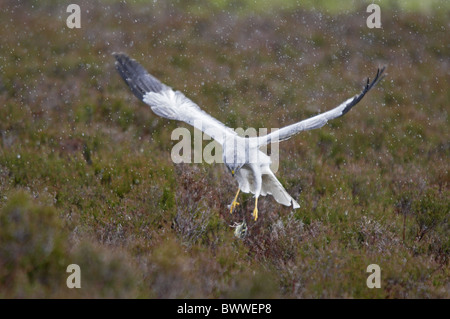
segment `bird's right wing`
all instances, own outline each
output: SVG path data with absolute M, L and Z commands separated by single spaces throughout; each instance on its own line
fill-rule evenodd
M 256 138 L 259 146 L 267 145 L 272 142 L 276 142 L 288 139 L 299 132 L 319 128 L 325 125 L 329 120 L 337 118 L 344 115 L 364 97 L 366 93 L 382 79 L 382 75 L 386 67 L 381 68 L 383 69 L 378 69 L 377 74 L 371 83 L 369 77 L 363 91 L 359 94 L 347 100 L 338 106 L 331 110 L 320 114 L 308 119 L 299 122 L 285 127 L 266 135 L 262 136 Z
M 237 134 L 231 129 L 205 112 L 196 104 L 186 97 L 183 93 L 173 90 L 148 73 L 138 62 L 121 53 L 113 53 L 116 60 L 116 68 L 133 93 L 141 100 L 150 106 L 153 112 L 160 116 L 168 119 L 182 121 L 191 125 L 208 135 L 222 145 L 228 136 L 237 136 Z

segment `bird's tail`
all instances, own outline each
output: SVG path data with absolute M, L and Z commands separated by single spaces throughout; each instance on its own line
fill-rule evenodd
M 295 200 L 292 197 L 285 189 L 272 172 L 268 174 L 262 174 L 262 182 L 261 195 L 263 196 L 268 195 L 272 195 L 277 202 L 283 205 L 288 206 L 292 205 L 295 210 L 300 207 L 299 203 Z

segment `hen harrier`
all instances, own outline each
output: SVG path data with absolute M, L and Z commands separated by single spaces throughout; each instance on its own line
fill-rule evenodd
M 319 128 L 325 125 L 327 121 L 344 115 L 363 98 L 368 91 L 382 79 L 382 74 L 385 68 L 380 69 L 371 83 L 368 78 L 363 90 L 360 94 L 353 97 L 331 110 L 283 128 L 264 136 L 247 138 L 238 136 L 235 131 L 228 127 L 205 112 L 181 92 L 173 90 L 148 73 L 139 63 L 122 53 L 112 53 L 116 59 L 116 68 L 133 93 L 141 100 L 150 106 L 153 112 L 164 118 L 186 122 L 210 136 L 222 146 L 223 152 L 222 156 L 226 167 L 237 180 L 239 185 L 238 191 L 229 207 L 231 214 L 238 204 L 237 199 L 240 191 L 254 194 L 255 200 L 255 206 L 252 217 L 257 221 L 258 213 L 257 203 L 260 196 L 272 195 L 277 202 L 286 206 L 291 206 L 295 209 L 301 206 L 288 194 L 269 167 L 271 163 L 270 157 L 260 151 L 260 147 L 271 143 L 285 140 L 302 131 Z

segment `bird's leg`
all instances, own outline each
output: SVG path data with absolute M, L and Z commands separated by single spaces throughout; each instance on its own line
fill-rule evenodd
M 258 217 L 258 210 L 257 205 L 258 201 L 258 197 L 255 197 L 255 207 L 253 213 L 254 220 L 256 221 Z
M 261 193 L 262 185 L 262 174 L 260 165 L 257 162 L 257 154 L 256 156 L 256 160 L 254 157 L 252 160 L 253 163 L 249 164 L 249 166 L 253 173 L 254 179 L 254 186 L 252 192 L 254 192 L 255 196 L 255 207 L 253 213 L 254 220 L 256 221 L 258 217 L 258 206 L 257 208 L 258 199 Z
M 232 211 L 240 204 L 237 201 L 238 196 L 240 191 L 240 188 L 238 188 L 238 190 L 234 199 L 230 206 L 230 213 L 234 212 Z

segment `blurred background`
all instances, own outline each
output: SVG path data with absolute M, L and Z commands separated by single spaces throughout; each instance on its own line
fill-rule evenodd
M 449 83 L 450 43 L 448 35 L 450 3 L 446 1 L 374 1 L 381 9 L 381 29 L 366 27 L 368 1 L 252 1 L 248 0 L 132 1 L 75 1 L 81 7 L 81 28 L 69 29 L 66 25 L 68 3 L 57 1 L 1 1 L 0 19 L 0 298 L 437 298 L 449 298 L 450 209 L 449 192 Z M 378 67 L 387 65 L 387 77 L 350 112 L 319 130 L 304 132 L 280 144 L 280 166 L 276 176 L 302 207 L 294 211 L 275 202 L 272 197 L 260 198 L 258 222 L 252 221 L 253 198 L 242 193 L 238 210 L 231 215 L 228 209 L 238 185 L 222 165 L 194 164 L 175 165 L 170 159 L 172 130 L 185 124 L 159 118 L 133 95 L 117 73 L 111 53 L 118 51 L 129 54 L 165 83 L 181 91 L 217 119 L 232 127 L 279 128 L 332 108 L 360 91 L 367 78 L 374 76 Z M 80 265 L 82 289 L 67 289 L 67 265 Z M 381 266 L 381 289 L 369 289 L 366 284 L 368 264 Z M 247 220 L 248 232 L 244 238 L 236 238 L 231 225 Z

